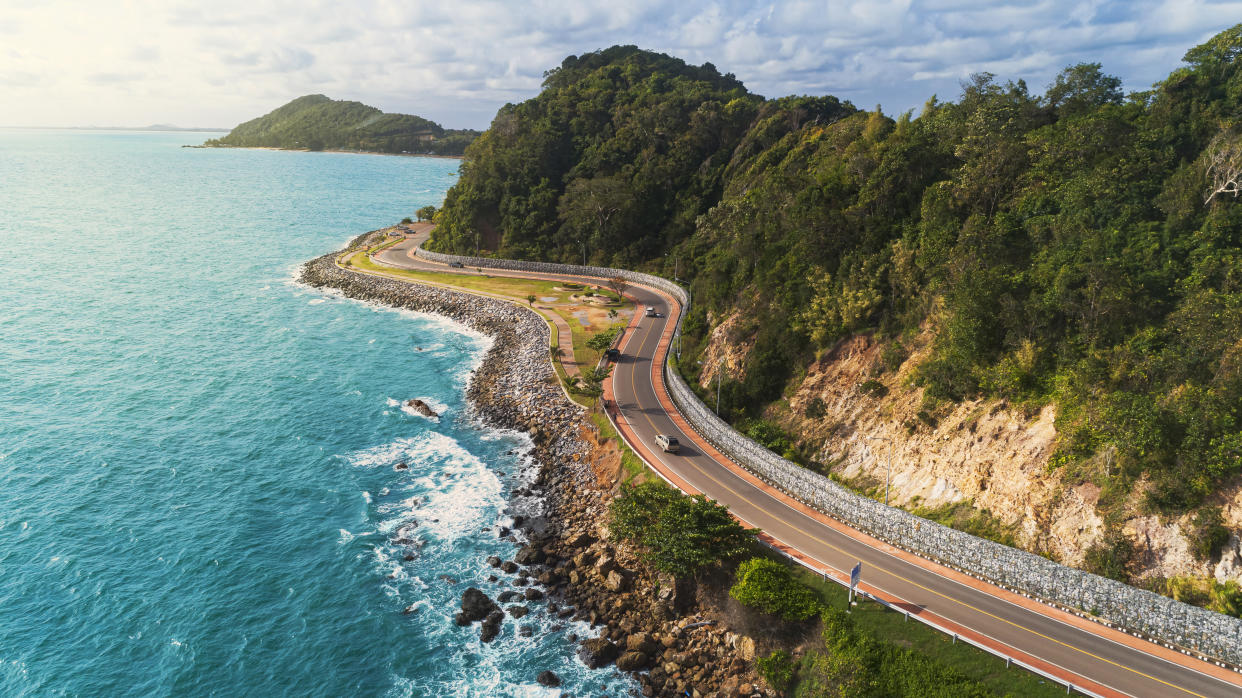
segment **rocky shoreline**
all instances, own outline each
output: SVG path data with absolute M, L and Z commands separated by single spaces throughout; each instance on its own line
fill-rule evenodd
M 534 483 L 513 493 L 518 497 L 537 497 L 544 513 L 535 517 L 514 516 L 526 542 L 512 538 L 520 546 L 511 560 L 488 559 L 498 574 L 488 576 L 495 590 L 468 589 L 456 621 L 462 626 L 479 622 L 485 642 L 504 632 L 529 633 L 529 626 L 516 626 L 533 602 L 544 603 L 548 617 L 586 621 L 599 630 L 599 637 L 581 639 L 577 656 L 591 669 L 613 664 L 636 677 L 644 696 L 767 696 L 754 672 L 755 640 L 728 630 L 700 603 L 693 581 L 660 577 L 626 547 L 609 540 L 605 524 L 613 482 L 599 482 L 592 468 L 593 432 L 582 408 L 566 400 L 548 359 L 548 326 L 538 315 L 517 305 L 439 287 L 424 286 L 340 269 L 336 264 L 337 252 L 306 262 L 299 280 L 313 287 L 333 289 L 349 298 L 445 316 L 492 338 L 494 342 L 470 380 L 467 397 L 488 425 L 523 431 L 531 436 L 539 471 Z M 558 676 L 530 667 L 540 684 L 559 686 Z M 350 242 L 350 249 L 366 243 L 374 233 L 367 233 Z

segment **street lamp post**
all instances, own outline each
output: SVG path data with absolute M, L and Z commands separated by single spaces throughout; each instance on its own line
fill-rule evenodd
M 887 506 L 889 502 L 889 497 L 891 481 L 891 472 L 893 448 L 893 442 L 891 438 L 885 437 L 870 437 L 874 440 L 884 441 L 888 443 L 889 449 L 884 503 Z

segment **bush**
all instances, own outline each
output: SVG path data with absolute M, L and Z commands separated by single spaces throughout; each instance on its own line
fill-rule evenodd
M 645 549 L 640 555 L 658 570 L 680 577 L 691 576 L 722 561 L 739 556 L 750 549 L 755 531 L 741 526 L 729 514 L 726 508 L 711 501 L 702 495 L 686 496 L 656 481 L 649 481 L 635 487 L 628 487 L 610 505 L 611 529 L 613 536 L 636 543 Z
M 409 217 L 405 217 L 401 219 L 400 223 L 403 224 L 409 224 L 413 223 L 413 220 Z
M 1146 580 L 1145 585 L 1149 590 L 1188 604 L 1204 607 L 1216 612 L 1235 617 L 1242 617 L 1242 586 L 1232 580 L 1222 583 L 1211 577 L 1186 577 L 1158 578 Z
M 809 401 L 804 411 L 805 416 L 811 419 L 822 419 L 826 414 L 826 403 L 820 397 L 815 397 Z
M 769 656 L 756 658 L 756 668 L 758 673 L 774 690 L 783 693 L 789 690 L 793 682 L 795 670 L 795 664 L 790 654 L 783 650 L 776 650 Z
M 1229 541 L 1230 531 L 1224 524 L 1221 509 L 1216 507 L 1210 507 L 1200 511 L 1193 517 L 1190 530 L 1186 533 L 1192 553 L 1198 561 L 1207 561 L 1215 559 L 1224 545 Z
M 802 621 L 818 614 L 822 607 L 814 592 L 793 579 L 787 566 L 766 558 L 751 558 L 740 565 L 737 572 L 737 581 L 729 592 L 732 597 L 745 606 L 778 616 L 787 621 Z
M 755 419 L 743 421 L 740 425 L 741 431 L 756 442 L 768 449 L 787 458 L 791 457 L 794 451 L 792 439 L 785 431 L 778 426 L 765 420 Z
M 909 355 L 908 351 L 901 341 L 897 340 L 893 340 L 882 348 L 880 355 L 881 365 L 886 371 L 897 371 Z
M 1106 535 L 1103 539 L 1092 546 L 1085 552 L 1084 569 L 1088 572 L 1124 582 L 1128 582 L 1129 576 L 1129 567 L 1134 555 L 1133 543 L 1129 539 L 1119 532 L 1114 532 Z
M 879 398 L 883 397 L 889 392 L 887 387 L 877 380 L 870 379 L 859 384 L 859 390 L 864 394 L 874 398 Z

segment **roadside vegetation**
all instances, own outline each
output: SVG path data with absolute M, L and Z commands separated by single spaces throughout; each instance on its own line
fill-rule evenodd
M 786 560 L 764 547 L 722 507 L 700 496 L 690 498 L 657 481 L 623 489 L 610 506 L 610 531 L 615 538 L 635 544 L 646 559 L 659 570 L 681 577 L 728 578 L 728 595 L 752 613 L 808 630 L 818 641 L 807 645 L 796 632 L 790 639 L 772 639 L 755 664 L 759 673 L 772 688 L 790 696 L 853 698 L 878 696 L 917 697 L 1052 696 L 1065 694 L 1064 686 L 1053 684 L 1001 660 L 866 599 L 847 609 L 847 589 Z

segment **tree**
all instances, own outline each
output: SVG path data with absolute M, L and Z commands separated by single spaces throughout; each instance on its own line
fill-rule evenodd
M 619 300 L 624 297 L 624 292 L 628 289 L 630 285 L 628 281 L 622 277 L 618 276 L 609 278 L 606 282 L 606 285 L 617 294 Z
M 527 297 L 528 303 L 529 306 L 533 306 L 533 303 L 536 298 L 537 297 L 533 294 L 529 294 Z
M 617 336 L 620 328 L 614 327 L 609 329 L 595 334 L 587 341 L 587 346 L 590 348 L 600 352 L 604 351 L 610 347 Z
M 1103 74 L 1100 63 L 1079 63 L 1061 71 L 1045 93 L 1045 102 L 1063 114 L 1077 114 L 1095 109 L 1105 104 L 1118 104 L 1122 102 L 1121 80 L 1114 76 Z
M 1210 189 L 1204 201 L 1205 206 L 1218 194 L 1229 194 L 1236 198 L 1242 190 L 1242 137 L 1237 133 L 1222 129 L 1211 142 L 1204 153 Z
M 750 550 L 753 543 L 754 529 L 746 529 L 730 516 L 726 508 L 709 500 L 704 495 L 686 496 L 656 481 L 649 481 L 635 487 L 628 487 L 610 506 L 612 536 L 635 543 L 644 549 L 640 554 L 658 570 L 680 577 L 693 576 L 721 562 L 738 556 Z
M 430 205 L 419 208 L 416 212 L 419 221 L 429 221 L 433 220 L 437 212 L 436 206 L 431 205 Z

